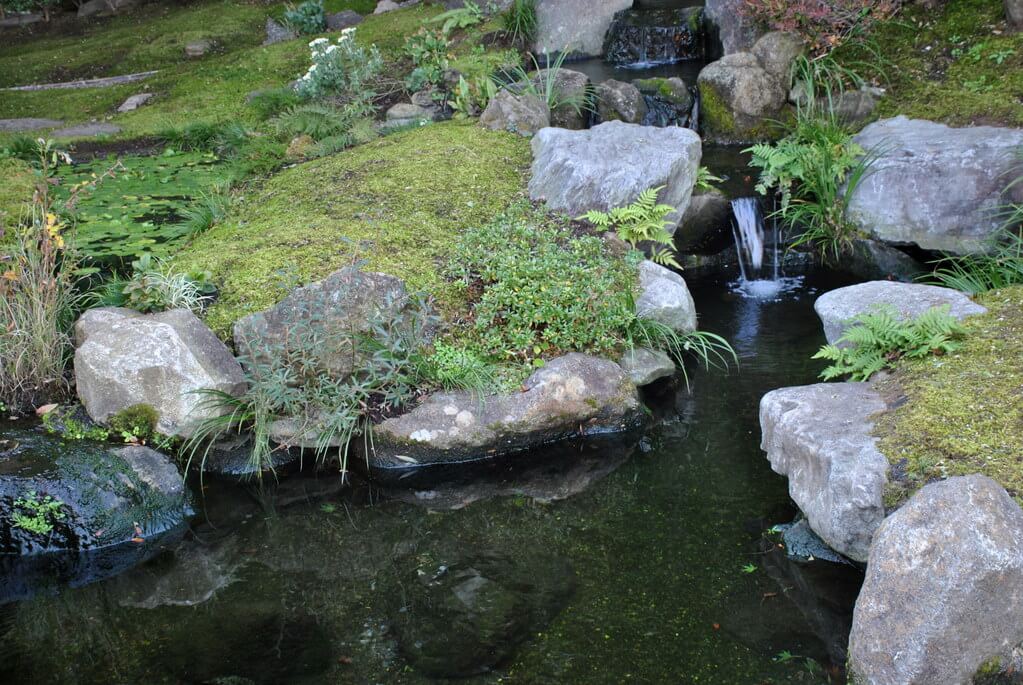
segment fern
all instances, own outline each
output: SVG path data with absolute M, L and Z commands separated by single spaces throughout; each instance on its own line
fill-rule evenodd
M 666 228 L 672 224 L 664 218 L 675 210 L 674 206 L 657 203 L 657 194 L 664 186 L 644 190 L 631 205 L 613 208 L 608 212 L 592 210 L 577 219 L 586 221 L 601 229 L 614 230 L 619 237 L 635 249 L 642 241 L 655 243 L 650 256 L 651 260 L 659 264 L 681 268 L 675 257 L 673 247 L 673 238 Z
M 912 320 L 901 320 L 893 307 L 885 305 L 876 307 L 874 311 L 858 316 L 835 345 L 824 345 L 812 358 L 832 362 L 819 376 L 824 380 L 831 380 L 845 376 L 854 381 L 865 381 L 881 370 L 892 367 L 900 358 L 919 359 L 932 355 L 942 355 L 955 352 L 965 331 L 956 318 L 950 315 L 948 305 L 931 309 Z
M 308 135 L 316 141 L 323 141 L 329 138 L 347 135 L 354 124 L 356 117 L 353 112 L 343 111 L 329 105 L 312 103 L 292 107 L 275 119 L 274 124 L 278 133 L 289 136 Z

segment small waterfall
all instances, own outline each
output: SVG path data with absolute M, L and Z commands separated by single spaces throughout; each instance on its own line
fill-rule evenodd
M 648 66 L 702 58 L 702 6 L 682 9 L 658 9 L 642 10 L 628 9 L 617 12 L 605 38 L 604 49 L 605 60 L 612 64 L 635 66 Z
M 781 257 L 779 252 L 780 238 L 779 225 L 776 217 L 770 217 L 770 242 L 766 241 L 764 220 L 761 213 L 758 199 L 754 197 L 734 199 L 731 203 L 734 217 L 733 234 L 737 251 L 740 270 L 740 280 L 734 289 L 747 297 L 764 300 L 773 300 L 783 293 L 794 290 L 801 286 L 802 277 L 783 277 L 780 273 Z M 771 248 L 770 273 L 766 275 L 765 256 L 768 247 Z

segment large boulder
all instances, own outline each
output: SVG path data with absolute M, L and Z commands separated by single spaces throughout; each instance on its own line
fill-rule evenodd
M 877 156 L 866 176 L 854 191 L 847 212 L 848 218 L 875 238 L 890 243 L 963 254 L 986 250 L 987 242 L 1003 223 L 1003 206 L 1009 202 L 1023 202 L 1023 184 L 1008 185 L 1023 173 L 1023 161 L 1019 155 L 1023 140 L 1023 130 L 983 126 L 957 129 L 925 120 L 913 120 L 901 116 L 869 124 L 853 140 Z
M 1023 0 L 1004 0 L 1005 11 L 1010 26 L 1015 29 L 1023 29 Z
M 523 136 L 531 136 L 540 130 L 550 125 L 550 112 L 547 104 L 535 96 L 527 93 L 517 94 L 503 88 L 489 103 L 480 117 L 480 124 L 492 130 L 513 132 Z
M 750 53 L 734 53 L 706 66 L 698 75 L 698 86 L 700 91 L 702 122 L 707 135 L 713 140 L 721 142 L 743 142 L 760 140 L 772 137 L 772 120 L 779 119 L 787 98 L 787 88 L 762 66 L 757 57 Z
M 677 332 L 683 334 L 695 331 L 697 327 L 697 317 L 694 301 L 683 278 L 678 274 L 665 267 L 645 259 L 639 266 L 639 294 L 635 301 L 636 313 L 640 318 L 653 320 L 665 325 Z
M 701 139 L 691 130 L 674 127 L 656 128 L 608 121 L 583 132 L 551 128 L 542 129 L 532 140 L 533 162 L 529 190 L 531 199 L 544 201 L 553 209 L 578 216 L 592 209 L 604 211 L 631 203 L 646 189 L 664 185 L 657 200 L 677 208 L 676 216 L 667 218 L 676 224 L 689 203 L 701 157 Z
M 613 20 L 615 12 L 632 7 L 632 0 L 545 0 L 536 4 L 537 34 L 535 48 L 536 54 L 549 54 L 566 53 L 582 57 L 602 56 L 605 35 Z
M 750 50 L 761 33 L 754 20 L 744 15 L 740 10 L 744 0 L 706 0 L 704 13 L 705 19 L 720 43 L 722 56 Z
M 933 308 L 947 305 L 951 315 L 960 320 L 968 316 L 986 313 L 986 308 L 973 302 L 968 296 L 959 291 L 943 287 L 881 280 L 868 282 L 836 289 L 824 294 L 816 300 L 814 308 L 823 323 L 825 335 L 829 343 L 834 344 L 841 338 L 853 319 L 860 315 L 876 310 L 880 306 L 890 306 L 902 320 L 915 318 Z
M 784 88 L 790 84 L 792 67 L 795 61 L 805 50 L 805 43 L 799 35 L 791 32 L 773 31 L 761 37 L 751 48 L 751 53 L 756 57 L 762 68 Z
M 236 349 L 247 363 L 263 363 L 273 357 L 285 363 L 304 363 L 300 360 L 315 351 L 320 372 L 339 379 L 349 376 L 360 363 L 353 341 L 360 335 L 370 331 L 377 322 L 397 322 L 401 325 L 412 326 L 414 305 L 401 280 L 386 274 L 362 271 L 356 267 L 344 267 L 323 280 L 297 289 L 272 308 L 247 316 L 235 323 L 233 332 Z
M 976 474 L 928 484 L 878 528 L 870 553 L 865 581 L 855 607 L 848 659 L 855 681 L 875 685 L 969 685 L 979 670 L 994 671 L 1010 665 L 1014 650 L 1023 640 L 1023 512 L 1001 486 L 985 476 Z
M 597 119 L 602 122 L 617 121 L 634 124 L 642 123 L 647 113 L 646 102 L 641 92 L 632 84 L 612 79 L 608 79 L 596 86 L 595 93 Z
M 761 444 L 775 472 L 788 477 L 790 496 L 805 515 L 812 529 L 833 549 L 856 561 L 866 561 L 873 535 L 885 516 L 883 497 L 889 466 L 888 459 L 876 448 L 872 416 L 886 409 L 886 403 L 867 383 L 827 383 L 807 386 L 782 388 L 765 394 L 760 403 Z
M 246 389 L 246 380 L 241 368 L 225 345 L 191 311 L 180 309 L 153 314 L 142 314 L 125 308 L 100 308 L 86 311 L 75 325 L 76 348 L 74 364 L 77 393 L 89 416 L 102 423 L 121 410 L 140 403 L 151 406 L 158 414 L 157 430 L 164 434 L 188 438 L 198 422 L 216 415 L 216 411 L 204 404 L 200 390 L 215 390 L 234 395 L 241 395 Z
M 432 395 L 407 414 L 386 420 L 375 427 L 369 461 L 371 466 L 379 468 L 404 468 L 418 464 L 467 461 L 500 455 L 586 434 L 623 431 L 639 425 L 641 410 L 635 387 L 621 368 L 612 361 L 582 354 L 573 353 L 549 362 L 526 381 L 520 393 L 483 397 L 470 392 L 446 392 Z

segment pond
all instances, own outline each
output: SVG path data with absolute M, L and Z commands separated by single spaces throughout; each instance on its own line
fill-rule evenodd
M 774 301 L 743 298 L 724 279 L 692 282 L 703 328 L 729 337 L 741 358 L 739 370 L 691 373 L 691 389 L 662 390 L 649 398 L 657 420 L 639 443 L 606 441 L 566 446 L 480 467 L 469 482 L 442 484 L 403 482 L 387 488 L 362 482 L 343 489 L 334 474 L 291 476 L 264 490 L 206 479 L 201 512 L 187 535 L 133 570 L 84 587 L 59 589 L 0 607 L 0 683 L 440 683 L 458 675 L 467 683 L 698 683 L 731 684 L 844 682 L 843 652 L 861 573 L 852 567 L 819 561 L 804 565 L 789 561 L 766 530 L 795 517 L 784 479 L 772 473 L 759 447 L 758 403 L 762 393 L 780 386 L 813 382 L 820 366 L 809 357 L 824 340 L 811 303 L 821 292 L 850 282 L 839 275 L 806 273 L 800 289 Z

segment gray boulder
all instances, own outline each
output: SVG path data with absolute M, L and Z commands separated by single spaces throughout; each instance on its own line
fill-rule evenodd
M 680 253 L 715 254 L 734 243 L 730 230 L 733 213 L 730 201 L 721 191 L 712 190 L 693 195 L 674 234 L 675 247 Z
M 157 431 L 167 435 L 188 437 L 198 422 L 217 414 L 204 405 L 198 391 L 210 388 L 238 396 L 246 390 L 246 380 L 241 368 L 225 345 L 190 311 L 181 309 L 152 314 L 143 314 L 124 308 L 101 308 L 86 311 L 75 325 L 76 349 L 74 363 L 77 393 L 90 417 L 99 422 L 105 422 L 118 411 L 137 404 L 151 405 L 158 413 Z
M 133 7 L 140 4 L 140 0 L 89 0 L 78 6 L 77 17 L 84 18 L 102 15 L 114 14 Z
M 563 52 L 582 57 L 602 56 L 605 35 L 617 11 L 632 7 L 632 0 L 546 0 L 537 4 L 537 34 L 535 48 L 536 54 L 555 54 Z
M 762 66 L 756 57 L 749 53 L 734 53 L 708 65 L 699 73 L 698 82 L 701 98 L 701 112 L 704 128 L 709 137 L 719 142 L 744 142 L 765 139 L 772 136 L 771 120 L 778 119 L 787 99 L 787 88 Z
M 374 428 L 374 439 L 369 458 L 370 465 L 379 468 L 406 468 L 418 464 L 465 461 L 505 454 L 581 435 L 622 431 L 639 425 L 642 412 L 635 387 L 620 367 L 612 361 L 582 354 L 573 353 L 549 362 L 524 383 L 522 393 L 483 397 L 467 392 L 449 392 L 433 394 L 407 414 L 386 420 Z
M 591 97 L 590 92 L 591 86 L 589 76 L 580 72 L 563 68 L 557 70 L 555 74 L 550 75 L 551 70 L 545 69 L 535 73 L 531 79 L 534 85 L 539 85 L 546 82 L 551 82 L 556 91 L 561 102 L 550 111 L 550 125 L 556 127 L 577 130 L 586 128 L 588 123 L 587 100 Z
M 492 130 L 513 132 L 523 136 L 532 136 L 540 130 L 550 125 L 550 113 L 546 103 L 535 96 L 528 94 L 515 94 L 504 88 L 491 100 L 480 118 L 480 124 Z
M 726 55 L 750 50 L 761 33 L 755 22 L 740 11 L 742 0 L 706 0 L 704 14 L 706 21 L 716 34 L 721 45 L 722 55 Z
M 783 88 L 787 88 L 790 81 L 793 63 L 805 50 L 805 44 L 798 34 L 780 31 L 772 31 L 761 37 L 751 48 L 751 52 L 757 59 L 763 69 L 779 83 Z
M 863 85 L 860 89 L 842 91 L 831 94 L 830 98 L 823 95 L 817 95 L 816 106 L 822 110 L 830 109 L 838 119 L 849 126 L 856 127 L 867 122 L 871 119 L 884 96 L 886 91 L 882 88 Z M 806 84 L 800 81 L 795 83 L 789 93 L 789 101 L 796 105 L 805 106 L 809 103 Z
M 644 98 L 639 89 L 630 83 L 609 79 L 597 85 L 595 91 L 597 119 L 602 122 L 613 121 L 620 121 L 633 124 L 641 124 L 647 113 L 647 107 Z
M 267 17 L 265 27 L 266 37 L 262 44 L 263 46 L 267 46 L 297 38 L 298 36 L 297 32 L 277 22 L 274 19 Z
M 573 131 L 551 128 L 542 129 L 532 140 L 533 162 L 529 191 L 531 199 L 545 202 L 553 209 L 578 216 L 592 209 L 604 211 L 632 203 L 643 190 L 664 185 L 659 194 L 659 202 L 677 207 L 676 216 L 669 215 L 668 219 L 676 224 L 689 203 L 701 157 L 701 142 L 699 136 L 690 130 L 675 127 L 655 128 L 617 122 L 607 122 L 585 131 Z
M 866 238 L 854 239 L 843 265 L 846 269 L 860 278 L 874 280 L 895 280 L 905 282 L 911 282 L 928 271 L 921 263 L 902 250 L 878 241 Z
M 133 111 L 147 103 L 154 95 L 151 93 L 141 93 L 128 97 L 117 109 L 118 113 L 123 113 Z
M 187 43 L 184 50 L 187 57 L 192 58 L 197 58 L 202 57 L 209 53 L 214 48 L 214 41 L 210 39 L 200 39 Z
M 1023 0 L 1004 0 L 1005 12 L 1010 26 L 1015 29 L 1019 29 L 1023 28 Z
M 968 685 L 981 667 L 1008 667 L 1015 649 L 1023 640 L 1023 512 L 998 483 L 977 473 L 927 485 L 880 525 L 871 548 L 865 581 L 855 607 L 851 636 L 849 661 L 855 681 L 875 685 Z
M 678 274 L 665 267 L 645 259 L 639 266 L 639 285 L 640 293 L 635 302 L 637 317 L 658 321 L 679 333 L 687 333 L 695 331 L 697 327 L 697 320 L 695 304 L 684 279 Z
M 428 108 L 412 103 L 397 103 L 386 111 L 384 128 L 398 127 L 425 122 L 433 121 L 439 117 L 439 108 L 433 107 Z
M 664 351 L 645 348 L 632 348 L 625 353 L 619 363 L 634 385 L 638 387 L 643 387 L 661 379 L 673 376 L 676 371 L 676 364 Z
M 264 362 L 272 355 L 289 363 L 298 363 L 296 356 L 308 355 L 311 347 L 316 349 L 320 372 L 339 379 L 349 376 L 360 362 L 352 343 L 354 337 L 369 330 L 375 321 L 397 321 L 400 325 L 413 326 L 413 305 L 402 280 L 386 274 L 363 271 L 355 267 L 344 267 L 323 280 L 297 289 L 272 308 L 244 317 L 235 323 L 233 333 L 237 352 L 251 362 Z
M 663 78 L 654 77 L 634 80 L 632 83 L 642 94 L 656 97 L 675 106 L 679 111 L 688 112 L 693 106 L 693 97 L 688 86 L 682 79 L 677 77 Z
M 950 314 L 960 320 L 968 316 L 986 313 L 987 309 L 975 303 L 962 292 L 942 287 L 882 280 L 868 282 L 836 289 L 822 295 L 816 301 L 814 307 L 823 324 L 826 337 L 829 343 L 835 344 L 848 327 L 851 320 L 859 315 L 870 312 L 879 306 L 891 306 L 902 319 L 912 319 L 935 307 L 948 305 Z
M 361 23 L 363 19 L 361 15 L 352 10 L 345 10 L 335 13 L 330 13 L 325 16 L 327 30 L 338 31 L 355 26 Z
M 886 409 L 885 403 L 868 383 L 827 383 L 807 386 L 783 388 L 767 393 L 760 402 L 761 447 L 765 451 L 774 471 L 789 478 L 789 495 L 804 514 L 810 526 L 830 547 L 856 561 L 866 561 L 872 537 L 885 515 L 883 496 L 889 466 L 888 459 L 876 448 L 876 438 L 872 437 L 872 416 Z
M 1003 223 L 1002 211 L 1006 202 L 1023 202 L 1023 184 L 1008 185 L 1023 173 L 1019 151 L 1023 143 L 1023 130 L 982 126 L 956 129 L 941 124 L 899 116 L 870 124 L 853 139 L 879 156 L 853 194 L 847 212 L 848 218 L 875 238 L 890 243 L 963 254 L 985 251 L 988 241 Z

